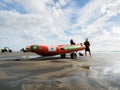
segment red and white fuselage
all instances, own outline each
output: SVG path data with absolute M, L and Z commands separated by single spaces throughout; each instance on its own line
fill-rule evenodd
M 80 51 L 85 49 L 85 45 L 75 44 L 77 45 L 62 45 L 52 46 L 38 45 L 31 45 L 29 48 L 30 51 L 35 53 L 39 55 L 45 56 L 49 56 L 62 54 L 69 53 L 77 51 Z

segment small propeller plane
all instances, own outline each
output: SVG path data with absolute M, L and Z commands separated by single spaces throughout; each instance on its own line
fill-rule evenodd
M 29 46 L 29 49 L 30 51 L 42 56 L 50 56 L 57 55 L 61 55 L 61 58 L 65 58 L 66 57 L 66 53 L 70 53 L 71 58 L 73 59 L 77 58 L 77 53 L 76 55 L 77 51 L 85 50 L 84 49 L 86 48 L 85 45 L 78 44 L 72 45 L 68 44 L 66 45 L 62 45 L 52 46 L 38 45 L 33 45 Z

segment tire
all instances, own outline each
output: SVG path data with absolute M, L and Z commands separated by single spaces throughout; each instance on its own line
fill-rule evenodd
M 9 52 L 12 52 L 12 50 L 9 50 Z
M 71 53 L 71 58 L 73 59 L 77 58 L 77 54 L 75 53 Z
M 61 54 L 61 58 L 65 58 L 66 56 L 66 54 Z

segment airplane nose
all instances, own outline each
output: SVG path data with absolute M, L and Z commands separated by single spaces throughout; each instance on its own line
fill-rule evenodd
M 37 50 L 39 48 L 37 47 L 39 46 L 36 45 L 32 46 L 33 51 L 34 50 Z
M 30 51 L 30 46 L 27 46 L 26 49 L 28 51 Z
M 33 51 L 38 50 L 38 45 L 32 45 L 31 47 L 30 45 L 30 50 Z

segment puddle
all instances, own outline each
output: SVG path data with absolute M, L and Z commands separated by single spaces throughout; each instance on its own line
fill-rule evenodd
M 79 67 L 81 67 L 81 68 L 89 70 L 90 68 L 91 67 L 87 65 L 83 65 Z
M 73 71 L 70 72 L 65 75 L 65 77 L 60 78 L 56 79 L 61 82 L 60 85 L 60 87 L 66 87 L 66 90 L 119 90 L 120 88 L 120 77 L 119 79 L 120 73 L 120 69 L 117 67 L 120 67 L 119 65 L 115 66 L 110 66 L 112 67 L 105 66 L 107 67 L 103 66 L 82 66 L 79 70 L 78 68 Z

